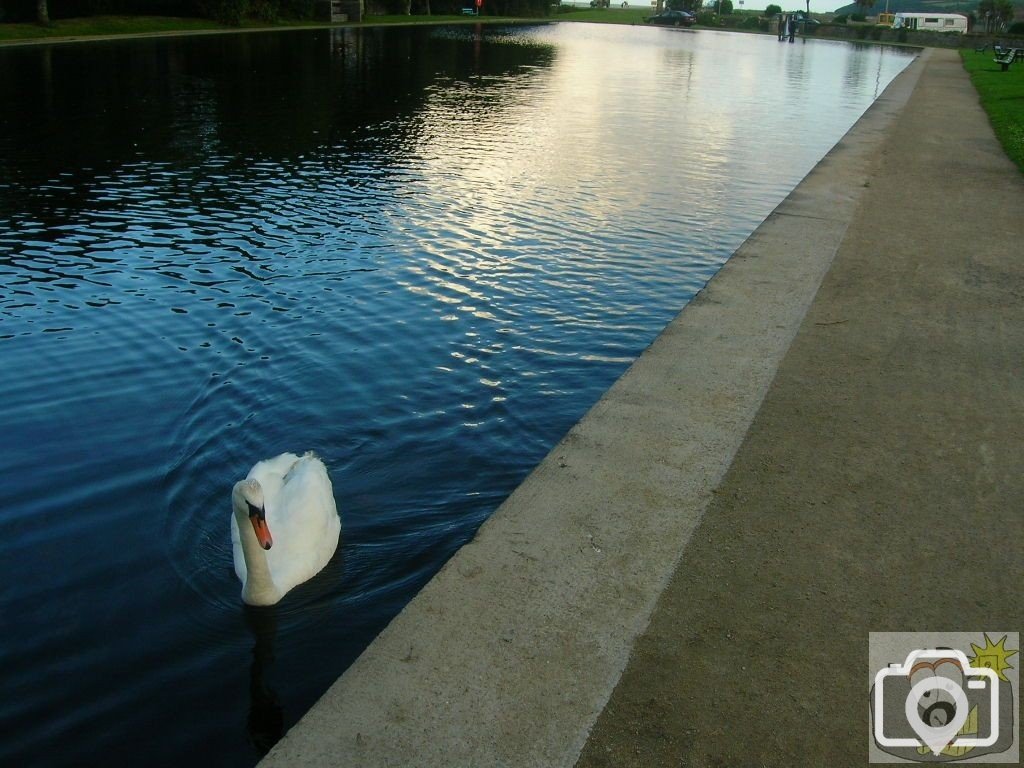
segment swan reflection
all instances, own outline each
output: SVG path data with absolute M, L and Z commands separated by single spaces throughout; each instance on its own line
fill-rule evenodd
M 277 632 L 277 610 L 275 606 L 263 607 L 244 606 L 243 610 L 246 624 L 254 639 L 249 685 L 250 703 L 246 726 L 249 739 L 260 755 L 265 755 L 283 734 L 284 724 L 283 709 L 277 694 L 268 682 L 268 674 L 274 665 L 274 643 Z

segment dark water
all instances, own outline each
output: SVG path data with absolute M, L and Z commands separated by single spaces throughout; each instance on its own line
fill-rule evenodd
M 0 764 L 13 765 L 134 765 L 248 765 L 297 719 L 492 511 L 910 60 L 900 51 L 820 42 L 780 46 L 774 38 L 577 25 L 512 29 L 434 28 L 259 34 L 0 50 L 0 474 Z M 343 521 L 343 543 L 327 570 L 268 611 L 242 610 L 229 545 L 230 486 L 258 459 L 313 448 L 329 465 Z

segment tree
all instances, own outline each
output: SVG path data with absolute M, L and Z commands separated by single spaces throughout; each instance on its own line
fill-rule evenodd
M 719 12 L 722 15 L 729 15 L 733 13 L 733 5 L 732 0 L 718 0 Z
M 764 17 L 771 18 L 782 13 L 782 7 L 776 4 L 769 4 L 766 8 L 764 12 Z
M 863 16 L 867 16 L 870 12 L 875 4 L 876 0 L 855 0 L 856 3 L 860 10 Z
M 978 7 L 978 16 L 986 20 L 986 31 L 990 32 L 1002 27 L 1014 17 L 1014 9 L 1011 0 L 980 0 Z
M 995 5 L 995 14 L 1001 23 L 1003 28 L 1012 21 L 1015 15 L 1015 9 L 1011 0 L 996 0 Z
M 48 11 L 48 0 L 38 0 L 37 7 L 37 20 L 40 25 L 49 25 L 50 21 Z

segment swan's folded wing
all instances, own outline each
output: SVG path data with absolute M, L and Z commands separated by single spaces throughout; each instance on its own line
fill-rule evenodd
M 277 498 L 272 517 L 268 508 L 268 524 L 275 539 L 275 545 L 267 554 L 276 583 L 283 589 L 288 589 L 312 577 L 327 564 L 336 549 L 340 531 L 340 523 L 329 477 L 323 463 L 313 457 L 303 457 L 291 470 Z

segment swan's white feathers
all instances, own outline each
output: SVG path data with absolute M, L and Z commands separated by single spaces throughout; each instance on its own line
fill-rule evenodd
M 274 583 L 281 596 L 294 587 L 311 578 L 327 564 L 337 547 L 341 526 L 328 473 L 322 461 L 310 452 L 301 458 L 289 452 L 257 463 L 249 473 L 248 478 L 257 480 L 263 491 L 267 526 L 273 538 L 273 545 L 269 551 L 255 550 L 254 556 L 264 554 Z M 236 515 L 232 515 L 231 531 L 236 575 L 246 585 L 247 568 L 241 539 L 242 535 L 255 537 L 250 525 L 244 525 L 240 534 Z

